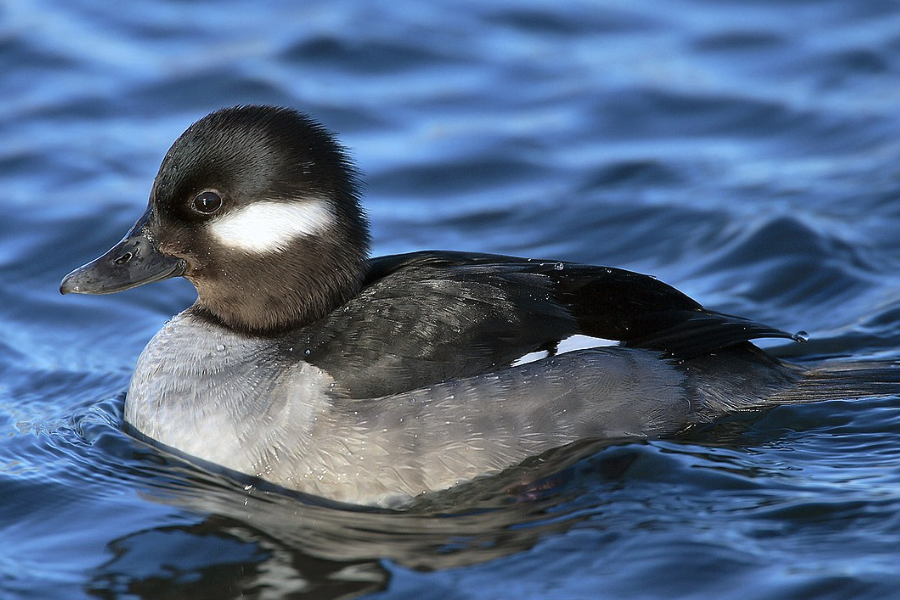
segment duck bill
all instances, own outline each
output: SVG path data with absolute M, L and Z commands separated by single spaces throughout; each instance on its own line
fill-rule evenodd
M 145 284 L 177 276 L 183 275 L 186 267 L 184 260 L 163 254 L 158 250 L 149 233 L 148 223 L 152 214 L 152 208 L 148 207 L 146 211 L 124 238 L 102 256 L 68 274 L 62 281 L 60 287 L 60 293 L 107 294 L 122 291 Z

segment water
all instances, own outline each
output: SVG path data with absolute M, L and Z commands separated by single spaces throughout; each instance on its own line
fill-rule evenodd
M 140 215 L 159 160 L 187 124 L 223 104 L 262 102 L 301 107 L 341 134 L 365 173 L 376 254 L 431 248 L 485 251 L 613 265 L 655 274 L 714 308 L 810 333 L 810 341 L 774 349 L 797 360 L 895 358 L 900 320 L 900 9 L 895 2 L 696 0 L 573 3 L 503 2 L 272 2 L 251 8 L 240 2 L 137 2 L 117 11 L 87 0 L 0 2 L 0 433 L 0 597 L 7 598 L 741 598 L 894 598 L 900 585 L 900 399 L 835 400 L 736 417 L 684 439 L 584 450 L 584 457 L 538 487 L 513 490 L 517 474 L 454 492 L 426 510 L 404 514 L 353 512 L 254 490 L 168 457 L 121 433 L 123 393 L 139 350 L 164 321 L 194 299 L 191 286 L 175 280 L 108 297 L 59 297 L 56 288 L 62 275 L 111 246 Z

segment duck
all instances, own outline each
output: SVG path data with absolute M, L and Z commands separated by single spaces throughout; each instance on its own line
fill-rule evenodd
M 197 301 L 165 324 L 140 354 L 125 397 L 124 421 L 134 435 L 179 455 L 288 490 L 350 504 L 392 507 L 515 467 L 527 459 L 586 440 L 643 440 L 674 436 L 735 412 L 818 398 L 823 378 L 771 356 L 752 342 L 766 337 L 802 341 L 806 336 L 712 310 L 652 276 L 611 267 L 479 253 L 425 251 L 371 258 L 369 226 L 361 205 L 359 173 L 335 136 L 312 118 L 292 108 L 244 105 L 216 110 L 191 125 L 168 149 L 153 183 L 147 209 L 121 241 L 97 259 L 69 273 L 59 286 L 62 293 L 107 294 L 174 277 L 184 277 L 196 287 Z

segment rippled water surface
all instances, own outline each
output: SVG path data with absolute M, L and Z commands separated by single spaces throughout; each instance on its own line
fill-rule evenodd
M 900 399 L 833 400 L 731 419 L 684 439 L 592 449 L 541 488 L 507 494 L 518 473 L 456 491 L 417 511 L 394 514 L 347 511 L 253 489 L 168 457 L 121 432 L 123 396 L 136 356 L 164 320 L 193 301 L 193 288 L 176 280 L 104 297 L 59 297 L 59 278 L 115 243 L 140 214 L 159 161 L 171 142 L 189 123 L 215 108 L 240 103 L 287 104 L 311 113 L 341 135 L 366 175 L 376 254 L 431 248 L 497 252 L 613 265 L 655 274 L 711 307 L 813 335 L 810 343 L 774 349 L 798 360 L 894 359 L 900 351 L 900 9 L 895 2 L 697 0 L 551 3 L 547 2 L 132 2 L 120 7 L 83 0 L 0 1 L 0 598 L 735 598 L 897 598 L 900 580 Z

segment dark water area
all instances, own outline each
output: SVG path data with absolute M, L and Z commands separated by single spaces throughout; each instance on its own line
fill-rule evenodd
M 363 170 L 376 255 L 430 248 L 503 253 L 604 264 L 654 274 L 713 308 L 811 334 L 809 343 L 776 346 L 772 351 L 796 361 L 894 359 L 900 355 L 900 9 L 895 2 L 701 0 L 549 3 L 527 2 L 134 2 L 120 7 L 82 0 L 0 3 L 0 588 L 0 598 L 521 598 L 873 599 L 900 598 L 900 398 L 838 399 L 733 417 L 683 439 L 589 448 L 539 486 L 508 493 L 523 470 L 464 487 L 408 513 L 352 511 L 248 487 L 138 443 L 121 430 L 124 392 L 139 351 L 166 319 L 194 301 L 193 288 L 179 279 L 105 297 L 60 297 L 60 277 L 116 242 L 141 213 L 159 162 L 169 145 L 191 122 L 218 107 L 242 103 L 277 103 L 307 111 L 339 134 Z

